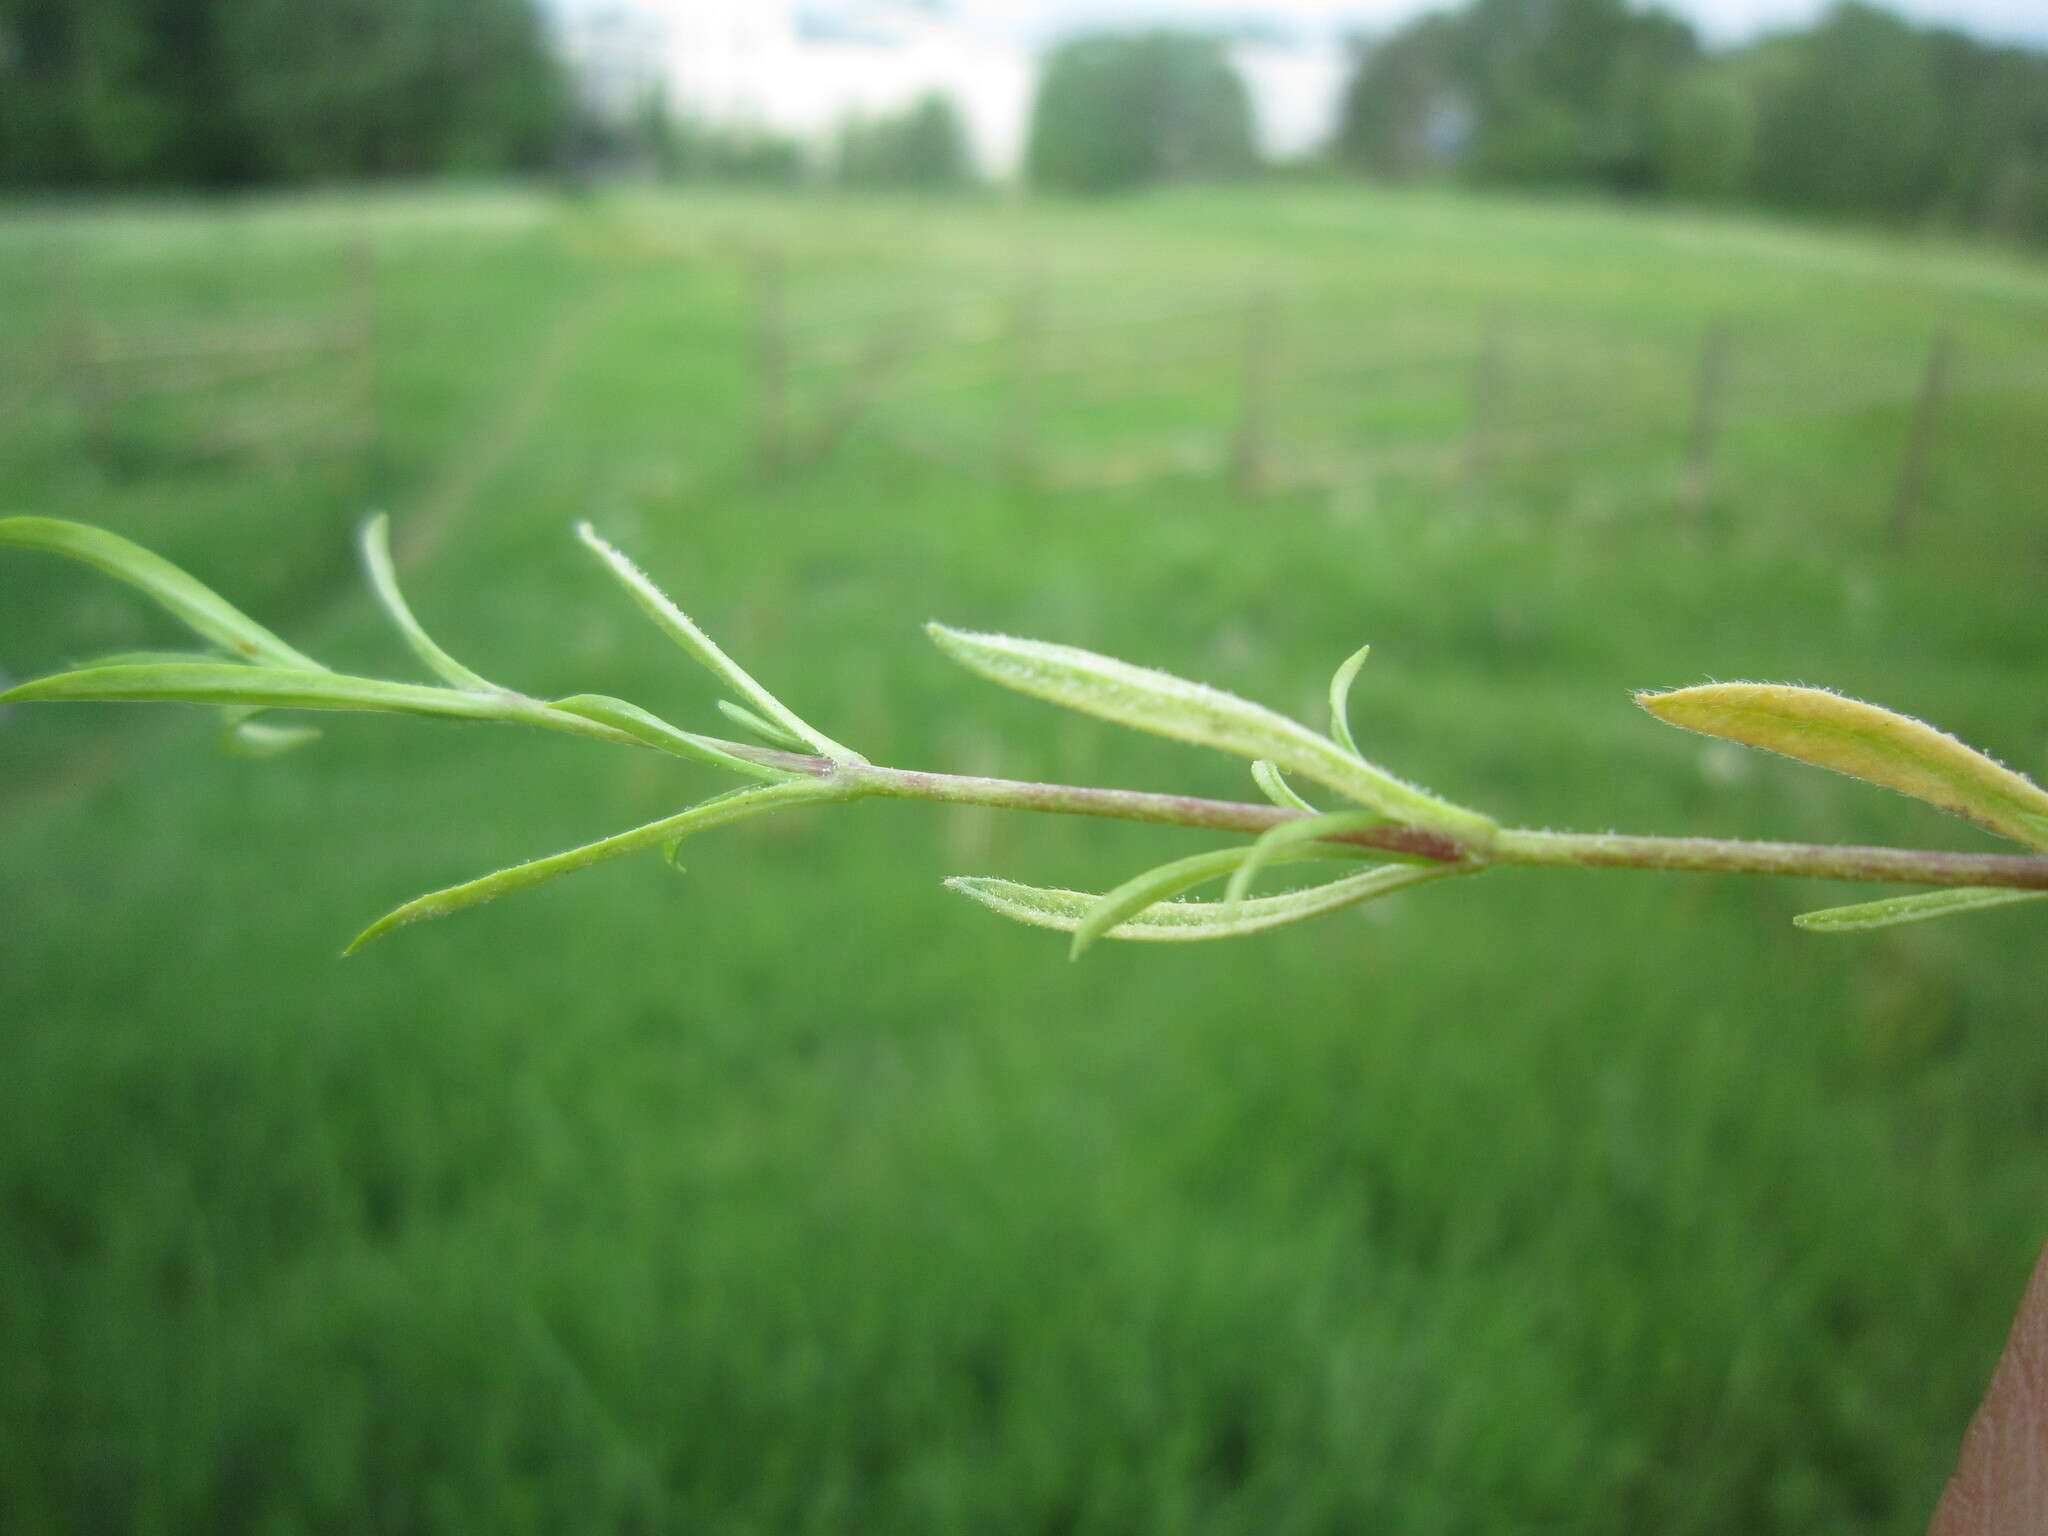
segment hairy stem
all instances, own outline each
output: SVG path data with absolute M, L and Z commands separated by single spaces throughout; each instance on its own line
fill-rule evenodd
M 1907 883 L 1943 887 L 1985 886 L 2035 890 L 2048 889 L 2048 857 L 1712 839 L 1503 830 L 1493 856 L 1496 863 L 1789 876 L 1863 882 Z
M 1444 834 L 1397 824 L 1333 833 L 1327 840 L 1450 864 L 1487 862 L 1509 865 L 1634 869 L 1797 877 L 1949 887 L 1983 886 L 2048 890 L 2048 857 L 1693 838 L 1582 834 L 1504 828 L 1484 859 Z M 753 750 L 747 755 L 796 772 L 835 778 L 864 795 L 1110 818 L 1230 833 L 1257 834 L 1302 818 L 1302 812 L 1277 806 L 1197 797 L 863 766 L 836 766 L 822 759 Z
M 859 766 L 840 773 L 872 795 L 1052 813 L 1095 816 L 1225 832 L 1258 834 L 1303 817 L 1300 811 L 1271 805 L 1231 802 L 1196 797 Z M 1461 863 L 1471 857 L 1463 842 L 1432 830 L 1391 823 L 1330 836 L 1329 840 L 1442 863 Z

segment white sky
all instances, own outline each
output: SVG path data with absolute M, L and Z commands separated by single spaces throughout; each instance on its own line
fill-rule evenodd
M 1342 26 L 1382 30 L 1429 6 L 1428 0 L 952 0 L 955 13 L 1019 35 L 1038 36 L 1089 24 L 1220 21 L 1267 18 L 1321 34 Z M 1919 21 L 1953 25 L 1989 38 L 2048 46 L 2048 0 L 1886 0 L 1890 7 Z M 1825 8 L 1829 0 L 1662 0 L 1671 9 L 1688 17 L 1714 41 L 1736 41 L 1762 30 L 1808 22 Z

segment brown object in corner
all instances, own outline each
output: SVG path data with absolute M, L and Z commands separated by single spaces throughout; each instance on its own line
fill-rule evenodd
M 2007 1344 L 1986 1395 L 1966 1435 L 1957 1467 L 1938 1507 L 1928 1536 L 2041 1536 L 2048 1531 L 2048 1250 L 2044 1250 L 2030 1281 Z

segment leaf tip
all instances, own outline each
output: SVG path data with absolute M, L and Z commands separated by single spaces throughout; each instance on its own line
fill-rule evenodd
M 341 958 L 345 960 L 353 957 L 368 945 L 389 931 L 390 924 L 387 918 L 379 920 L 357 934 L 341 952 Z

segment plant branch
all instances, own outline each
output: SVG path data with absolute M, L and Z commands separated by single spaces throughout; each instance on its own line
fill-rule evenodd
M 1059 814 L 1084 815 L 1233 833 L 1263 833 L 1303 817 L 1301 812 L 1267 804 L 1232 802 L 1189 796 L 902 770 L 864 765 L 840 769 L 834 776 L 858 785 L 864 794 Z M 1465 844 L 1445 833 L 1394 823 L 1332 835 L 1328 841 L 1441 863 L 1462 863 L 1473 857 Z
M 2048 856 L 1960 853 L 1885 847 L 1820 845 L 1699 838 L 1560 833 L 1513 829 L 1502 831 L 1493 859 L 1502 864 L 1633 869 L 1815 878 L 1861 882 L 1906 883 L 1942 887 L 1996 887 L 2048 891 Z
M 273 709 L 360 710 L 531 725 L 668 754 L 768 783 L 716 796 L 672 817 L 422 897 L 387 915 L 357 942 L 421 917 L 441 915 L 695 830 L 796 805 L 879 797 L 1108 818 L 1254 837 L 1250 844 L 1171 861 L 1097 896 L 982 877 L 957 877 L 947 885 L 1014 919 L 1073 932 L 1076 955 L 1101 936 L 1186 940 L 1228 937 L 1290 922 L 1421 883 L 1511 865 L 1789 876 L 1936 888 L 1798 916 L 1805 928 L 1841 933 L 2048 898 L 2048 790 L 1924 722 L 1820 690 L 1769 684 L 1712 684 L 1636 696 L 1651 714 L 1681 728 L 1769 751 L 1915 797 L 2022 844 L 2027 855 L 1502 829 L 1492 818 L 1404 781 L 1361 756 L 1347 720 L 1347 696 L 1367 651 L 1347 657 L 1329 683 L 1330 735 L 1219 689 L 1066 645 L 926 626 L 937 645 L 972 672 L 1017 692 L 1151 734 L 1244 758 L 1271 804 L 879 767 L 807 724 L 732 659 L 622 554 L 584 525 L 578 532 L 663 630 L 743 702 L 719 701 L 727 716 L 774 745 L 752 745 L 689 733 L 630 701 L 584 692 L 546 701 L 495 687 L 433 642 L 396 585 L 383 518 L 365 524 L 362 544 L 374 591 L 418 660 L 449 687 L 337 674 L 293 649 L 162 557 L 102 530 L 45 518 L 0 518 L 0 543 L 73 557 L 138 587 L 214 645 L 211 655 L 124 655 L 0 691 L 0 701 L 157 701 L 220 706 L 237 744 L 269 754 L 317 734 L 252 725 L 252 717 Z M 1355 857 L 1384 867 L 1257 900 L 1249 887 L 1267 864 Z M 1321 813 L 1291 789 L 1287 772 L 1315 781 L 1358 808 Z M 1228 876 L 1223 902 L 1175 901 L 1197 885 Z
M 1869 883 L 1904 883 L 1943 887 L 1987 886 L 2048 891 L 2048 857 L 1696 838 L 1581 834 L 1503 828 L 1490 852 L 1482 857 L 1444 834 L 1398 824 L 1333 833 L 1323 840 L 1444 863 L 1611 868 L 1817 878 Z M 1304 813 L 1279 806 L 1154 793 L 863 766 L 838 768 L 822 759 L 776 754 L 775 766 L 836 778 L 867 795 L 1117 819 L 1229 833 L 1258 834 L 1304 818 Z

